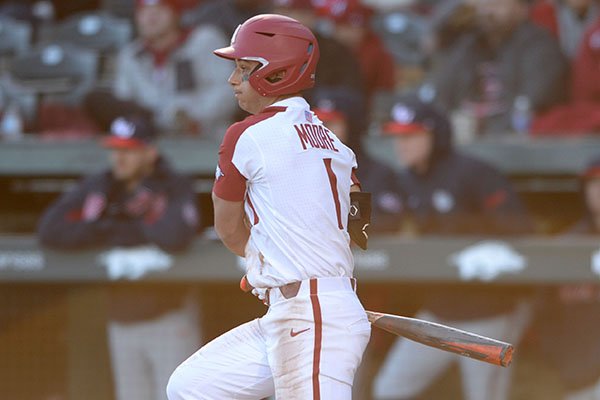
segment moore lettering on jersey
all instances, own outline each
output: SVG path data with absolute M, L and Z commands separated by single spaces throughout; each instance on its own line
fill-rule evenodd
M 294 125 L 304 150 L 306 150 L 308 145 L 313 148 L 317 148 L 321 149 L 330 150 L 337 152 L 339 151 L 334 144 L 334 140 L 331 136 L 331 132 L 326 128 L 321 125 L 306 123 L 304 124 Z

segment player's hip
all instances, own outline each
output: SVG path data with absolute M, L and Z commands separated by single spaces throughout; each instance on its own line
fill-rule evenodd
M 279 346 L 286 344 L 292 352 L 304 352 L 308 345 L 309 349 L 315 342 L 321 341 L 322 348 L 335 348 L 344 347 L 343 342 L 347 340 L 349 347 L 356 347 L 356 337 L 360 343 L 370 336 L 370 325 L 366 317 L 365 311 L 356 294 L 356 279 L 347 277 L 334 277 L 330 278 L 317 278 L 309 279 L 279 288 L 275 288 L 268 290 L 269 311 L 260 319 L 260 324 L 267 341 Z
M 370 337 L 370 326 L 363 307 L 355 293 L 355 283 L 354 279 L 341 277 L 303 280 L 295 297 L 285 298 L 284 293 L 289 293 L 285 290 L 275 289 L 277 294 L 271 297 L 272 302 L 266 315 L 260 319 L 260 325 L 266 340 L 267 348 L 272 349 L 269 353 L 269 362 L 277 386 L 280 379 L 307 379 L 317 373 L 351 384 L 356 369 L 360 363 L 362 355 Z M 290 369 L 297 371 L 290 375 Z

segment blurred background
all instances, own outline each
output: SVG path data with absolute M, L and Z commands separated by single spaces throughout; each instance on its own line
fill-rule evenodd
M 433 320 L 514 343 L 517 348 L 512 366 L 504 369 L 416 346 L 375 329 L 354 386 L 355 399 L 600 400 L 600 39 L 600 4 L 595 0 L 114 0 L 0 1 L 0 398 L 23 400 L 165 400 L 164 387 L 172 370 L 198 347 L 236 325 L 262 315 L 267 309 L 257 298 L 238 290 L 244 264 L 221 245 L 212 228 L 211 192 L 219 144 L 229 124 L 247 117 L 238 108 L 227 81 L 232 65 L 212 55 L 212 50 L 228 45 L 236 26 L 251 16 L 272 11 L 296 18 L 311 28 L 318 38 L 321 54 L 316 86 L 305 94 L 316 116 L 356 152 L 363 189 L 373 193 L 373 214 L 368 251 L 354 249 L 359 296 L 367 309 Z

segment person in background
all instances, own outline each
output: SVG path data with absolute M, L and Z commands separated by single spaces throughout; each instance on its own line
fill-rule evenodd
M 567 103 L 558 105 L 544 113 L 537 115 L 533 121 L 531 133 L 535 135 L 585 135 L 600 132 L 600 82 L 597 78 L 600 67 L 600 16 L 593 25 L 585 32 L 578 51 L 571 65 L 571 75 L 570 98 Z
M 379 92 L 390 92 L 394 90 L 396 81 L 394 63 L 394 59 L 384 45 L 382 41 L 373 31 L 370 27 L 370 23 L 373 13 L 372 9 L 364 5 L 358 0 L 325 0 L 316 8 L 319 14 L 334 23 L 333 36 L 351 50 L 359 63 L 367 106 L 370 107 L 373 96 Z
M 558 372 L 563 389 L 564 400 L 600 400 L 600 319 L 596 316 L 600 315 L 600 285 L 594 281 L 578 282 L 546 287 L 542 289 L 536 317 L 536 328 L 545 333 L 540 338 L 542 353 Z M 597 238 L 600 233 L 600 156 L 593 157 L 581 173 L 581 196 L 584 208 L 584 214 L 581 219 L 567 229 L 561 236 L 568 238 Z
M 217 140 L 223 135 L 235 112 L 235 104 L 231 99 L 227 82 L 227 64 L 211 56 L 212 49 L 220 44 L 225 45 L 228 38 L 216 28 L 208 24 L 187 30 L 180 27 L 179 19 L 182 11 L 177 0 L 136 0 L 135 23 L 139 38 L 121 50 L 117 60 L 113 93 L 118 99 L 134 101 L 143 107 L 152 111 L 156 122 L 163 132 L 191 133 Z
M 564 54 L 570 59 L 574 58 L 582 42 L 582 38 L 584 33 L 596 20 L 600 13 L 600 8 L 596 0 L 537 0 L 532 5 L 530 11 L 530 17 L 531 21 L 549 30 L 559 41 Z
M 581 45 L 577 54 L 573 61 L 572 70 L 572 88 L 571 93 L 572 101 L 577 102 L 582 102 L 596 104 L 600 109 L 600 81 L 597 79 L 600 68 L 600 17 L 598 17 L 594 23 L 585 33 L 581 42 Z
M 187 179 L 173 171 L 166 159 L 160 155 L 155 143 L 157 133 L 149 119 L 134 115 L 117 118 L 112 125 L 111 134 L 103 143 L 110 151 L 110 168 L 86 178 L 47 209 L 39 222 L 38 237 L 42 245 L 61 250 L 125 248 L 152 244 L 167 252 L 181 251 L 188 247 L 197 230 L 198 218 L 191 184 Z M 166 398 L 165 389 L 168 379 L 175 367 L 195 350 L 199 344 L 198 323 L 192 291 L 154 286 L 116 284 L 109 287 L 108 306 L 108 339 L 117 400 L 157 400 Z
M 312 0 L 273 0 L 272 12 L 294 18 L 312 30 L 319 43 L 321 51 L 320 61 L 317 67 L 318 80 L 314 89 L 304 92 L 309 102 L 312 98 L 312 93 L 320 87 L 338 87 L 344 90 L 360 92 L 360 96 L 364 95 L 362 78 L 360 65 L 351 49 L 332 35 L 320 33 L 318 25 L 319 18 Z
M 436 102 L 444 111 L 452 113 L 465 112 L 472 122 L 474 134 L 505 134 L 513 130 L 528 131 L 527 122 L 519 123 L 517 128 L 513 124 L 513 110 L 517 105 L 519 110 L 525 109 L 526 113 L 537 113 L 565 100 L 568 66 L 557 41 L 547 31 L 527 21 L 527 5 L 525 0 L 474 0 L 476 27 L 469 33 L 464 35 L 445 52 L 444 58 L 438 61 L 426 80 L 433 87 Z
M 443 113 L 431 104 L 424 103 L 415 98 L 397 98 L 391 107 L 389 120 L 383 127 L 383 134 L 391 136 L 398 157 L 405 169 L 398 177 L 403 196 L 403 216 L 410 220 L 417 235 L 498 237 L 523 234 L 531 231 L 528 215 L 506 178 L 490 165 L 460 153 L 453 148 L 450 123 Z M 374 398 L 379 400 L 398 399 L 411 399 L 419 395 L 443 372 L 456 361 L 460 368 L 465 400 L 508 400 L 511 370 L 500 368 L 446 352 L 426 347 L 409 340 L 399 339 L 392 347 L 374 382 Z M 529 311 L 528 302 L 521 296 L 499 287 L 482 284 L 445 285 L 423 295 L 423 305 L 416 317 L 517 344 L 524 330 Z

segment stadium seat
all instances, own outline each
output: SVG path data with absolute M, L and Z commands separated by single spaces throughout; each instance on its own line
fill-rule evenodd
M 425 55 L 422 49 L 422 40 L 427 31 L 428 27 L 426 19 L 409 11 L 397 10 L 384 13 L 377 13 L 372 20 L 372 26 L 375 32 L 379 35 L 397 63 L 404 65 L 419 65 L 423 63 L 425 59 Z
M 132 40 L 133 28 L 129 20 L 115 17 L 105 12 L 85 12 L 74 15 L 59 23 L 45 26 L 40 32 L 39 42 L 43 43 L 56 41 L 64 43 L 68 43 L 94 51 L 98 54 L 99 62 L 97 73 L 98 84 L 102 84 L 110 81 L 113 76 L 115 55 L 119 49 Z
M 80 101 L 83 94 L 87 93 L 94 84 L 97 67 L 97 56 L 92 51 L 68 44 L 56 42 L 36 46 L 23 54 L 14 58 L 9 68 L 8 77 L 11 86 L 19 87 L 25 92 L 33 92 L 42 96 L 46 96 L 65 103 L 74 103 Z
M 16 99 L 25 117 L 32 129 L 43 130 L 49 124 L 40 120 L 40 110 L 44 110 L 45 120 L 54 119 L 60 113 L 47 111 L 49 106 L 54 110 L 59 110 L 72 112 L 72 119 L 75 119 L 77 111 L 84 96 L 95 84 L 97 64 L 97 56 L 94 52 L 71 45 L 54 42 L 36 46 L 13 59 L 5 75 L 0 82 L 3 91 L 8 98 Z
M 41 43 L 58 41 L 64 43 L 69 43 L 101 53 L 107 53 L 116 51 L 131 40 L 132 36 L 132 25 L 128 20 L 112 16 L 107 13 L 97 12 L 86 12 L 74 15 L 61 22 L 44 27 L 40 34 L 39 40 Z

